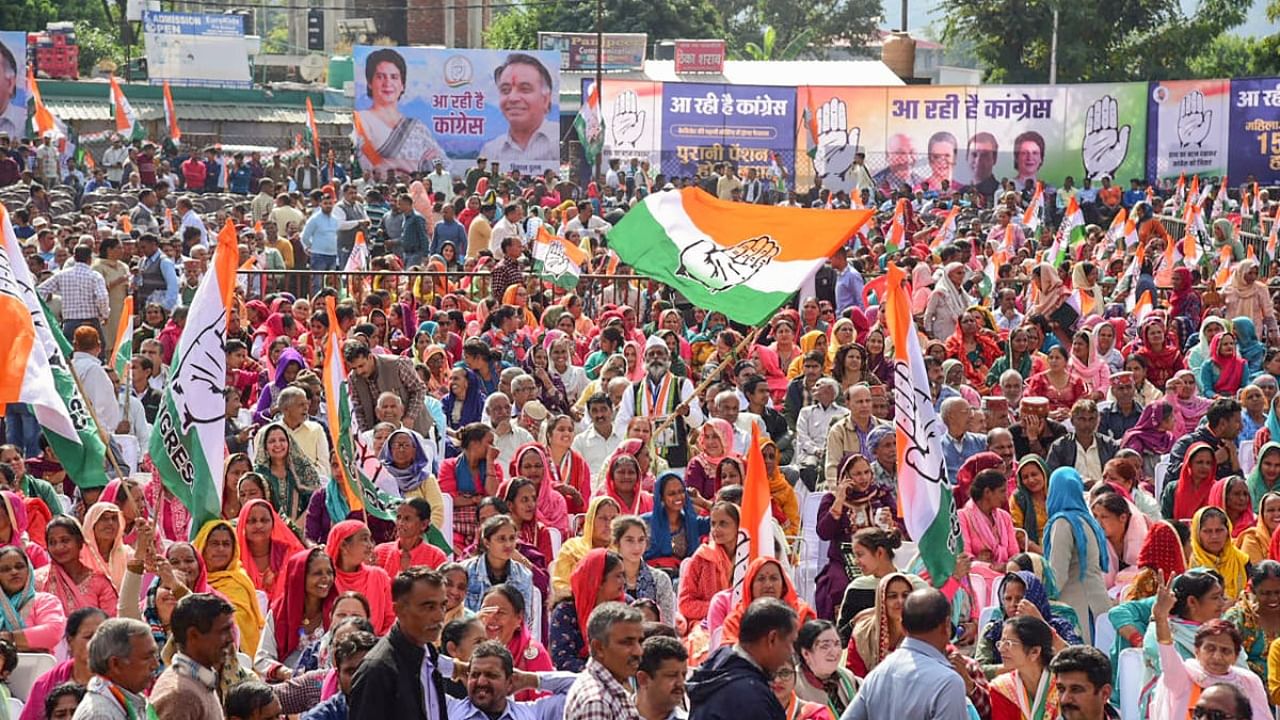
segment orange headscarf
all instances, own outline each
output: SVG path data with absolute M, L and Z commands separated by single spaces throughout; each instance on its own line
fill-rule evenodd
M 253 582 L 256 588 L 265 592 L 272 601 L 278 599 L 285 590 L 282 574 L 286 560 L 295 553 L 304 549 L 303 545 L 271 505 L 265 499 L 253 499 L 243 505 L 237 520 L 235 531 L 244 570 Z M 264 507 L 271 513 L 273 523 L 270 540 L 271 547 L 268 571 L 263 572 L 257 566 L 248 543 L 246 530 L 249 516 L 252 509 L 259 506 Z
M 798 617 L 798 624 L 802 625 L 809 620 L 816 619 L 816 614 L 799 596 L 790 578 L 778 560 L 768 557 L 757 557 L 747 568 L 743 582 L 743 590 L 741 599 L 725 620 L 722 628 L 721 645 L 731 645 L 737 642 L 741 619 L 746 609 L 755 598 L 752 591 L 753 584 L 757 575 L 766 564 L 772 564 L 777 567 L 784 586 L 783 593 L 779 599 L 795 610 Z

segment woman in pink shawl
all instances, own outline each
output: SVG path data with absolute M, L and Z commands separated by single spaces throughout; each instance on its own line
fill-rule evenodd
M 59 599 L 68 615 L 79 607 L 100 607 L 110 616 L 115 616 L 118 598 L 116 589 L 105 575 L 96 571 L 82 560 L 86 539 L 78 521 L 69 516 L 60 516 L 51 521 L 47 529 L 51 558 L 51 562 L 36 571 L 36 586 L 39 591 L 51 594 Z
M 110 481 L 103 491 L 99 498 L 99 502 L 109 502 L 120 508 L 123 527 L 123 537 L 126 544 L 132 545 L 137 538 L 137 521 L 141 519 L 145 520 L 147 516 L 146 507 L 138 508 L 136 500 L 141 491 L 137 488 L 136 484 L 131 484 L 129 488 L 130 492 L 126 492 L 122 481 L 118 478 Z
M 1179 437 L 1188 433 L 1196 428 L 1200 420 L 1207 411 L 1211 401 L 1198 395 L 1194 373 L 1189 370 L 1180 370 L 1165 385 L 1166 392 L 1164 399 L 1174 407 L 1174 419 L 1173 437 Z
M 553 487 L 550 458 L 542 446 L 536 443 L 527 443 L 517 449 L 509 465 L 509 477 L 521 476 L 533 481 L 537 489 L 537 519 L 543 526 L 557 529 L 563 537 L 569 537 L 569 523 L 567 503 L 565 497 Z
M 969 499 L 957 514 L 966 552 L 974 556 L 973 571 L 991 580 L 1005 575 L 1007 562 L 1020 551 L 1017 542 L 1015 529 L 1008 509 L 1008 480 L 1003 471 L 994 468 L 978 472 L 969 488 Z
M 727 421 L 719 418 L 713 418 L 706 421 L 699 430 L 699 435 L 697 443 L 699 451 L 690 461 L 686 470 L 685 481 L 687 487 L 698 492 L 701 496 L 708 499 L 713 498 L 718 490 L 718 471 L 720 462 L 727 457 L 736 456 L 733 445 L 734 437 L 732 428 Z
M 776 351 L 771 347 L 757 344 L 750 349 L 750 356 L 758 360 L 764 375 L 771 397 L 775 403 L 781 404 L 785 397 L 789 381 L 786 374 L 781 368 L 780 360 Z
M 1 491 L 0 496 L 3 500 L 5 520 L 7 520 L 8 538 L 0 541 L 0 547 L 7 546 L 15 546 L 25 550 L 34 568 L 41 568 L 49 564 L 49 557 L 45 548 L 31 541 L 27 534 L 28 522 L 28 516 L 26 508 L 21 497 L 12 491 Z M 0 527 L 0 534 L 5 533 L 5 528 Z
M 132 549 L 123 540 L 123 523 L 119 506 L 110 503 L 100 501 L 93 504 L 86 513 L 83 525 L 87 537 L 80 558 L 82 563 L 93 571 L 103 574 L 111 581 L 113 587 L 118 591 L 129 561 L 132 556 Z
M 1071 350 L 1068 354 L 1070 376 L 1083 382 L 1092 399 L 1096 402 L 1105 399 L 1110 389 L 1110 368 L 1106 361 L 1098 355 L 1093 334 L 1090 330 L 1080 330 L 1073 336 Z
M 185 541 L 190 535 L 191 515 L 187 508 L 165 487 L 157 472 L 153 471 L 151 481 L 141 490 L 147 506 L 155 508 L 160 539 L 170 542 Z M 227 491 L 224 485 L 224 498 Z

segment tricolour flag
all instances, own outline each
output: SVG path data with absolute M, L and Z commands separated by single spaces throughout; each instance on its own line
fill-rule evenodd
M 891 254 L 908 244 L 907 239 L 907 198 L 900 198 L 896 204 L 885 240 L 886 251 Z
M 1202 252 L 1197 238 L 1192 232 L 1188 231 L 1184 236 L 1178 246 L 1180 256 L 1185 265 L 1192 267 L 1198 264 L 1202 256 Z
M 937 249 L 941 244 L 952 242 L 955 238 L 957 227 L 957 218 L 959 207 L 954 205 L 944 217 L 941 225 L 935 235 L 929 247 Z
M 321 157 L 320 152 L 319 136 L 318 127 L 310 97 L 307 97 L 305 103 L 307 114 L 307 123 L 304 132 L 307 137 L 308 144 L 311 146 L 316 162 L 320 162 Z
M 126 370 L 132 355 L 132 336 L 134 331 L 133 320 L 133 299 L 132 295 L 126 295 L 115 337 L 114 346 L 112 350 L 111 361 L 121 381 L 126 377 Z
M 604 123 L 601 111 L 600 84 L 594 81 L 590 83 L 587 97 L 574 121 L 574 127 L 583 148 L 588 164 L 593 166 L 603 149 L 604 141 Z M 636 112 L 637 108 L 630 108 L 630 112 Z
M 1174 203 L 1175 209 L 1180 209 L 1184 203 L 1186 198 L 1186 181 L 1185 170 L 1180 175 L 1175 189 L 1174 198 Z
M 1137 323 L 1141 324 L 1154 309 L 1150 290 L 1145 290 L 1135 304 L 1133 310 Z
M 1057 268 L 1066 260 L 1068 249 L 1074 246 L 1083 239 L 1085 226 L 1083 215 L 1075 195 L 1071 195 L 1068 201 L 1064 216 L 1054 240 L 1048 251 L 1043 256 L 1042 260 Z
M 1250 210 L 1255 216 L 1259 215 L 1262 211 L 1263 207 L 1260 197 L 1260 191 L 1258 183 L 1254 181 L 1252 188 L 1252 202 Z
M 1275 261 L 1277 258 L 1278 245 L 1280 245 L 1280 234 L 1277 233 L 1280 228 L 1280 218 L 1273 218 L 1268 236 L 1266 248 L 1268 261 Z
M 1228 186 L 1227 181 L 1227 177 L 1224 175 L 1219 185 L 1211 211 L 1211 220 L 1224 216 L 1227 212 L 1227 205 L 1228 197 L 1227 190 Z
M 359 272 L 368 270 L 370 262 L 370 255 L 366 239 L 363 232 L 357 232 L 354 242 L 352 250 L 343 269 L 346 272 Z
M 768 477 L 760 444 L 759 427 L 753 423 L 751 443 L 745 461 L 746 466 L 738 536 L 735 552 L 732 586 L 732 594 L 735 605 L 741 599 L 746 572 L 753 560 L 759 557 L 775 557 L 773 525 Z
M 548 280 L 565 289 L 572 289 L 576 287 L 584 265 L 589 259 L 582 249 L 561 237 L 552 235 L 543 224 L 538 229 L 532 249 L 533 263 L 533 271 L 543 279 Z
M 140 122 L 137 115 L 128 100 L 114 75 L 109 77 L 110 87 L 110 100 L 115 126 L 115 132 L 121 136 L 127 143 L 144 138 L 146 134 L 145 128 Z
M 1042 222 L 1042 215 L 1044 206 L 1043 187 L 1043 182 L 1037 181 L 1034 194 L 1022 217 L 1022 224 L 1028 231 L 1033 232 L 1038 229 Z
M 1185 232 L 1189 234 L 1206 235 L 1207 231 L 1203 215 L 1203 205 L 1199 203 L 1191 203 L 1187 207 L 1183 217 L 1185 228 Z
M 1230 278 L 1233 255 L 1231 244 L 1226 244 L 1221 249 L 1218 264 L 1218 270 L 1214 277 L 1214 280 L 1218 287 L 1225 287 Z
M 629 211 L 609 235 L 610 245 L 627 265 L 640 274 L 673 287 L 698 307 L 725 313 L 731 320 L 753 326 L 772 316 L 874 213 L 870 210 L 819 210 L 724 202 L 693 187 L 651 194 Z
M 42 427 L 45 438 L 69 476 L 80 488 L 100 488 L 105 486 L 109 479 L 106 473 L 106 443 L 86 400 L 81 392 L 70 364 L 73 348 L 60 329 L 60 325 L 53 313 L 43 301 L 39 300 L 44 323 L 37 327 L 37 336 L 44 338 L 56 349 L 51 356 L 50 366 L 55 385 L 75 426 L 76 436 L 63 436 Z
M 163 91 L 164 107 L 166 126 L 169 138 L 175 146 L 180 146 L 181 142 L 181 131 L 179 127 L 178 118 L 175 105 L 173 101 L 169 84 L 166 79 L 163 83 Z
M 357 145 L 371 167 L 376 167 L 382 164 L 383 160 L 376 147 L 368 135 L 359 116 L 359 112 L 353 112 L 352 116 L 353 122 L 352 142 Z
M 1125 238 L 1125 229 L 1128 218 L 1128 213 L 1122 206 L 1114 216 L 1107 232 L 1107 239 L 1116 244 L 1123 242 Z
M 347 372 L 343 358 L 341 330 L 336 314 L 336 301 L 331 295 L 325 299 L 329 325 L 324 356 L 323 378 L 326 409 L 331 446 L 337 450 L 339 471 L 331 480 L 326 492 L 326 509 L 334 523 L 345 520 L 351 512 L 363 510 L 368 514 L 383 520 L 395 521 L 396 500 L 378 489 L 361 471 L 356 459 L 351 420 L 353 416 L 346 382 Z
M 939 588 L 950 578 L 955 568 L 956 558 L 963 549 L 963 541 L 959 533 L 954 501 L 944 465 L 941 440 L 945 430 L 936 413 L 929 392 L 930 386 L 916 329 L 911 313 L 911 303 L 905 289 L 905 274 L 893 263 L 889 264 L 887 279 L 885 313 L 894 351 L 894 421 L 897 439 L 898 485 L 899 511 L 909 536 L 916 539 L 920 556 L 933 584 Z
M 225 343 L 239 260 L 236 227 L 229 219 L 217 236 L 217 245 L 209 269 L 201 279 L 190 304 L 190 310 L 171 363 L 169 378 L 150 439 L 149 450 L 155 467 L 165 486 L 192 514 L 191 535 L 195 535 L 205 522 L 220 517 L 223 486 L 224 438 L 226 367 Z

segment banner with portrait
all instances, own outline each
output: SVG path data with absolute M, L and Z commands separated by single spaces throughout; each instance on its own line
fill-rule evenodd
M 1158 180 L 1175 179 L 1182 174 L 1221 175 L 1227 171 L 1230 103 L 1230 80 L 1184 80 L 1151 83 L 1148 99 L 1147 177 Z
M 1228 163 L 1232 183 L 1237 185 L 1246 181 L 1251 174 L 1261 184 L 1268 185 L 1280 182 L 1280 79 L 1276 78 L 1230 80 L 1230 155 Z
M 27 48 L 27 33 L 23 31 L 0 31 L 0 132 L 6 133 L 13 142 L 25 136 L 28 111 L 27 107 L 29 92 L 26 86 Z
M 605 129 L 603 156 L 606 165 L 611 158 L 622 159 L 624 166 L 632 157 L 649 162 L 654 169 L 660 165 L 663 119 L 663 82 L 604 78 L 602 82 L 601 111 Z M 593 78 L 584 78 L 582 82 L 583 98 L 588 95 Z
M 363 169 L 374 173 L 430 171 L 437 158 L 455 174 L 464 173 L 480 156 L 498 164 L 501 172 L 539 173 L 560 168 L 559 98 L 560 94 L 560 52 L 548 51 L 469 50 L 417 47 L 356 46 L 353 51 L 355 86 L 355 109 L 361 121 L 356 140 Z M 362 150 L 366 144 L 373 148 L 373 153 Z
M 726 163 L 742 176 L 752 168 L 766 175 L 774 164 L 787 174 L 791 173 L 795 126 L 795 88 L 693 83 L 664 83 L 662 90 L 662 171 L 669 176 L 692 176 L 699 171 L 710 172 L 717 164 Z
M 1114 85 L 1044 86 L 915 86 L 879 88 L 801 87 L 797 95 L 801 120 L 797 128 L 797 184 L 802 187 L 820 175 L 824 187 L 847 191 L 854 185 L 854 154 L 866 153 L 866 170 L 877 188 L 889 193 L 908 183 L 913 189 L 938 190 L 946 183 L 950 188 L 972 187 L 991 195 L 1004 177 L 1013 180 L 1019 189 L 1038 180 L 1057 187 L 1069 175 L 1079 184 L 1084 177 L 1141 176 L 1144 170 L 1146 113 L 1143 83 Z

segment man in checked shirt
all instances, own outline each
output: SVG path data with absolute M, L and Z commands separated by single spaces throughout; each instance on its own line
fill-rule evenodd
M 592 612 L 586 625 L 591 656 L 584 670 L 570 690 L 565 703 L 564 720 L 642 720 L 629 690 L 642 658 L 643 616 L 639 610 L 616 601 L 599 604 Z
M 62 319 L 62 331 L 65 337 L 72 338 L 76 328 L 87 325 L 96 329 L 100 337 L 107 337 L 103 331 L 103 324 L 110 314 L 109 299 L 104 277 L 91 268 L 93 248 L 87 244 L 79 244 L 74 249 L 72 266 L 59 271 L 38 286 L 37 291 L 47 301 L 54 293 L 61 297 Z

